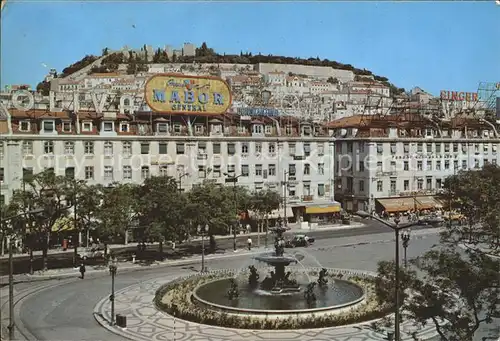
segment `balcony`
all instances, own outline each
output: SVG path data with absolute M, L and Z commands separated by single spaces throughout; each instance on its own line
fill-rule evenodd
M 306 195 L 302 196 L 302 201 L 305 202 L 309 202 L 313 201 L 313 196 L 311 195 Z

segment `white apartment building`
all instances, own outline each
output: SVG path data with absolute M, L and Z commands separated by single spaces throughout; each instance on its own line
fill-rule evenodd
M 78 121 L 62 112 L 47 116 L 40 112 L 26 113 L 10 109 L 10 118 L 3 123 L 0 147 L 1 169 L 1 196 L 8 201 L 13 190 L 20 188 L 24 173 L 35 173 L 51 168 L 58 175 L 65 175 L 84 180 L 91 184 L 109 185 L 114 182 L 141 183 L 145 178 L 156 175 L 168 175 L 178 178 L 180 186 L 184 191 L 205 181 L 225 184 L 225 173 L 238 177 L 238 185 L 246 187 L 251 192 L 269 188 L 285 195 L 289 209 L 288 216 L 300 214 L 305 208 L 333 204 L 334 192 L 334 142 L 322 127 L 282 120 L 280 129 L 278 121 L 262 117 L 254 117 L 253 121 L 227 122 L 215 118 L 187 127 L 181 117 L 164 118 L 155 117 L 152 125 L 139 117 L 134 122 L 125 115 L 116 114 L 114 118 L 80 114 Z M 10 123 L 10 132 L 4 127 Z
M 479 120 L 466 122 L 456 118 L 451 125 L 440 130 L 419 118 L 404 121 L 400 118 L 361 117 L 359 116 L 338 120 L 330 125 L 336 137 L 336 199 L 341 202 L 345 209 L 351 211 L 361 210 L 370 211 L 405 211 L 413 209 L 428 209 L 441 206 L 440 201 L 435 196 L 440 193 L 446 178 L 461 170 L 477 169 L 488 163 L 497 164 L 499 160 L 500 137 L 492 127 Z

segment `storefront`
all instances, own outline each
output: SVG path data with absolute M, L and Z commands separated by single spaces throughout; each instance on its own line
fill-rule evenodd
M 417 196 L 413 197 L 402 197 L 384 198 L 376 199 L 376 205 L 375 209 L 378 214 L 384 211 L 389 214 L 394 213 L 400 213 L 419 210 L 418 211 L 439 209 L 442 208 L 442 204 L 436 197 L 432 196 Z
M 340 219 L 340 213 L 342 209 L 341 204 L 335 201 L 319 204 L 315 203 L 309 203 L 303 206 L 294 207 L 294 211 L 296 212 L 296 216 L 300 217 L 300 221 L 312 223 L 323 224 L 328 224 L 333 223 Z

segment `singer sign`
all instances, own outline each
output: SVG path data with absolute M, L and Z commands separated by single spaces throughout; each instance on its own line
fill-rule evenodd
M 232 101 L 230 88 L 224 80 L 213 77 L 201 77 L 171 74 L 162 74 L 151 77 L 147 82 L 145 86 L 145 96 L 148 106 L 155 112 L 173 114 L 206 114 L 213 115 L 225 113 L 230 107 Z

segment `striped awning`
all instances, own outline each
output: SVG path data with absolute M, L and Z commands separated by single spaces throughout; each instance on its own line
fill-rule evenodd
M 417 208 L 421 210 L 425 210 L 442 207 L 442 205 L 435 197 L 431 196 L 422 196 L 420 197 L 416 197 L 415 199 L 417 202 Z
M 305 213 L 308 214 L 319 214 L 336 213 L 341 211 L 341 205 L 339 204 L 334 204 L 332 205 L 327 205 L 309 206 L 305 208 Z
M 75 229 L 75 224 L 74 219 L 66 217 L 65 217 L 58 219 L 53 225 L 51 229 L 52 232 L 56 232 L 71 231 Z
M 391 213 L 408 211 L 414 209 L 418 204 L 415 199 L 416 198 L 410 197 L 401 197 L 399 198 L 394 198 L 376 199 L 379 203 L 384 209 L 387 213 Z

